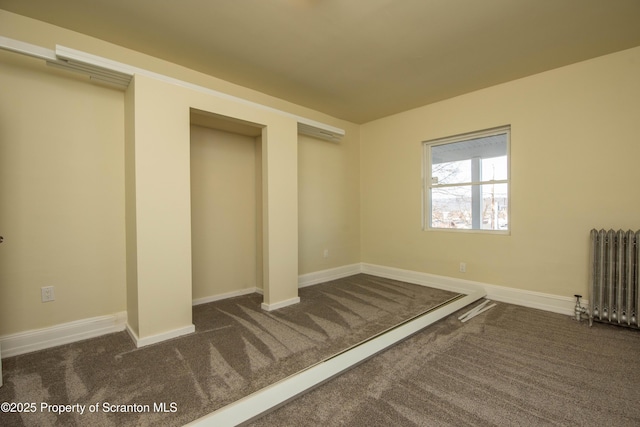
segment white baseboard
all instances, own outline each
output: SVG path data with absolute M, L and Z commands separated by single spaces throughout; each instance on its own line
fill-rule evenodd
M 362 263 L 362 273 L 383 277 L 460 293 L 468 293 L 481 287 L 486 293 L 486 299 L 513 304 L 571 316 L 574 314 L 575 299 L 568 297 L 501 286 L 455 278 L 371 264 Z M 588 301 L 583 300 L 582 304 L 587 305 Z
M 461 279 L 365 263 L 358 263 L 306 274 L 299 276 L 299 287 L 304 287 L 362 273 L 455 292 L 468 294 L 480 288 L 485 291 L 488 299 L 572 316 L 574 312 L 575 299 L 568 296 L 562 296 L 506 287 Z M 1 357 L 5 358 L 99 336 L 105 334 L 127 330 L 138 347 L 148 345 L 194 332 L 194 325 L 141 339 L 126 326 L 126 311 L 113 314 L 75 321 L 40 329 L 26 331 L 0 337 Z M 202 298 L 194 299 L 193 305 L 201 304 L 256 292 L 263 294 L 261 288 L 247 288 L 238 291 Z M 301 302 L 299 297 L 272 304 L 262 304 L 262 310 L 271 311 Z M 582 300 L 582 305 L 587 307 L 588 301 Z
M 300 275 L 298 279 L 298 287 L 300 288 L 330 281 L 354 275 L 361 272 L 361 263 L 353 264 Z M 296 304 L 300 302 L 300 297 L 292 298 L 291 299 L 272 304 L 261 303 L 261 308 L 266 311 L 272 311 L 291 305 Z M 257 289 L 256 291 L 261 293 L 262 289 Z
M 292 305 L 296 304 L 300 302 L 300 298 L 298 297 L 297 297 L 271 304 L 262 303 L 261 308 L 266 311 L 271 311 L 286 307 Z
M 113 314 L 74 321 L 40 329 L 26 331 L 0 337 L 0 345 L 2 348 L 2 357 L 5 358 L 74 342 L 124 330 L 126 323 L 126 311 Z
M 575 298 L 566 296 L 562 296 L 531 291 L 511 288 L 494 285 L 486 285 L 487 298 L 492 300 L 519 305 L 542 310 L 571 316 L 575 315 Z M 581 306 L 588 306 L 588 300 L 581 299 Z
M 191 325 L 158 334 L 142 338 L 139 338 L 136 333 L 132 330 L 127 323 L 126 329 L 129 334 L 138 348 L 161 342 L 167 340 L 175 338 L 195 332 L 195 326 Z
M 299 288 L 313 285 L 354 275 L 362 272 L 362 266 L 360 262 L 355 264 L 347 265 L 315 272 L 304 274 L 299 276 L 298 285 Z
M 194 306 L 208 303 L 221 300 L 235 297 L 254 293 L 258 292 L 262 293 L 262 290 L 255 287 L 249 287 L 251 288 L 246 288 L 236 291 L 229 292 L 201 298 L 193 299 L 192 304 Z
M 471 293 L 482 287 L 481 283 L 444 276 L 440 276 L 431 274 L 371 264 L 362 263 L 362 273 L 406 282 L 459 293 Z

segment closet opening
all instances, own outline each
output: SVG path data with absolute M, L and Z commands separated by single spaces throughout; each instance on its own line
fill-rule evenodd
M 262 293 L 263 279 L 262 244 L 263 240 L 262 147 L 262 127 L 256 124 L 192 108 L 190 112 L 191 245 L 192 249 L 192 290 L 193 306 L 226 298 L 256 292 Z

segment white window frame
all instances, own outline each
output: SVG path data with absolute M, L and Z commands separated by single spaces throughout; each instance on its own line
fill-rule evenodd
M 466 133 L 453 136 L 423 141 L 422 207 L 422 229 L 426 231 L 439 231 L 465 233 L 483 233 L 509 235 L 511 231 L 511 181 L 510 177 L 511 163 L 510 147 L 511 145 L 511 125 L 507 125 L 494 128 Z M 470 186 L 474 189 L 479 189 L 481 185 L 487 184 L 507 184 L 507 229 L 503 230 L 495 230 L 476 228 L 467 229 L 447 228 L 439 228 L 431 226 L 432 205 L 431 196 L 431 190 L 434 188 L 440 188 L 458 186 Z M 491 136 L 501 134 L 506 134 L 507 154 L 507 178 L 498 180 L 478 181 L 473 179 L 469 182 L 465 182 L 441 185 L 432 183 L 432 169 L 431 148 L 435 146 L 459 142 L 478 138 Z M 471 207 L 479 212 L 479 205 Z

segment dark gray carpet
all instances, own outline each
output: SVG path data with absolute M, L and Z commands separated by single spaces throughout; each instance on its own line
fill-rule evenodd
M 463 324 L 452 315 L 320 387 L 253 422 L 252 426 L 527 426 L 640 426 L 640 331 L 610 325 L 579 323 L 566 316 L 500 303 L 496 307 Z
M 260 309 L 261 295 L 253 294 L 194 307 L 193 318 L 197 333 L 137 350 L 125 332 L 118 333 L 3 360 L 4 385 L 0 390 L 0 402 L 36 403 L 36 413 L 0 413 L 0 424 L 11 426 L 100 426 L 147 425 L 180 426 L 294 373 L 452 297 L 453 293 L 365 275 L 355 276 L 301 289 L 301 303 L 270 313 Z M 40 411 L 42 402 L 54 405 L 85 405 L 85 414 Z M 154 412 L 154 404 L 165 404 L 166 412 Z M 89 413 L 89 406 L 99 404 L 97 413 Z M 135 408 L 113 406 L 138 404 Z M 146 410 L 150 412 L 136 413 L 131 410 Z M 124 408 L 128 413 L 112 411 Z

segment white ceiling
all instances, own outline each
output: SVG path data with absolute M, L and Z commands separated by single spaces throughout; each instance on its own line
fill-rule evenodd
M 358 124 L 482 88 L 606 54 L 640 45 L 640 0 L 91 0 L 0 0 L 0 8 L 83 33 L 173 62 Z

